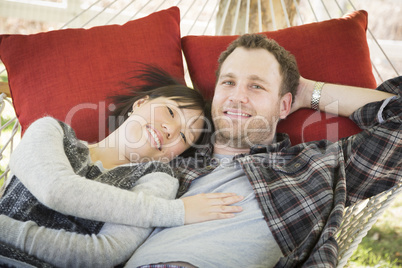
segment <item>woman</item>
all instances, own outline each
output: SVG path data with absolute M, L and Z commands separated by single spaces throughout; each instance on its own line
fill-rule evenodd
M 7 245 L 14 247 L 53 265 L 68 267 L 84 266 L 109 267 L 125 262 L 151 232 L 151 227 L 166 227 L 231 217 L 242 208 L 230 205 L 242 199 L 230 193 L 200 195 L 174 200 L 178 186 L 178 182 L 167 162 L 187 150 L 201 138 L 205 103 L 199 92 L 179 84 L 161 70 L 148 68 L 142 77 L 146 82 L 144 86 L 132 88 L 130 95 L 115 97 L 116 108 L 109 122 L 118 126 L 108 137 L 96 144 L 89 144 L 76 138 L 73 130 L 64 123 L 49 117 L 40 119 L 30 126 L 12 156 L 10 166 L 13 175 L 0 202 L 0 236 L 0 240 Z

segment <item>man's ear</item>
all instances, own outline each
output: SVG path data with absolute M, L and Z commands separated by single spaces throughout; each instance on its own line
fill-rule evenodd
M 289 92 L 285 94 L 280 98 L 280 119 L 285 119 L 290 112 L 292 103 L 292 94 Z
M 132 107 L 133 111 L 136 108 L 140 107 L 143 104 L 149 99 L 149 96 L 147 95 L 142 98 L 135 101 Z

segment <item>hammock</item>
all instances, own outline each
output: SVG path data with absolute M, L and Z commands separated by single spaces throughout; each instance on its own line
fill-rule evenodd
M 89 28 L 99 25 L 123 24 L 128 21 L 137 19 L 172 6 L 178 6 L 180 10 L 180 28 L 181 36 L 211 35 L 215 36 L 226 35 L 234 35 L 252 32 L 274 31 L 295 26 L 342 17 L 347 13 L 357 9 L 351 1 L 320 1 L 272 0 L 268 1 L 246 0 L 211 0 L 173 1 L 169 0 L 161 1 L 154 0 L 144 1 L 111 1 L 93 0 L 82 4 L 73 12 L 77 15 L 70 16 L 66 23 L 60 26 L 59 29 L 78 28 Z M 402 182 L 390 189 L 369 199 L 349 207 L 345 209 L 343 222 L 337 236 L 339 246 L 338 267 L 343 267 L 368 231 L 382 213 L 402 190 Z M 382 53 L 381 57 L 387 61 L 388 68 L 391 72 L 381 74 L 382 68 L 375 67 L 375 61 L 371 60 L 374 75 L 377 83 L 381 82 L 393 76 L 399 76 L 398 72 L 370 30 L 367 30 L 370 48 L 375 46 Z M 6 159 L 16 145 L 20 124 L 17 118 L 13 118 L 1 123 L 0 131 L 12 127 L 11 133 L 0 150 L 0 159 Z M 0 83 L 0 92 L 5 92 L 0 95 L 0 112 L 4 111 L 5 106 L 12 104 L 7 83 Z M 185 66 L 186 82 L 189 84 L 194 82 L 194 78 L 190 79 L 187 66 Z M 8 168 L 0 175 L 0 179 L 5 178 L 9 172 Z M 7 3 L 0 2 L 5 8 Z

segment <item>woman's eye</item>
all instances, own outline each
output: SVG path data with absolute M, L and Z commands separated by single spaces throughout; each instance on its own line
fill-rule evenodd
M 187 140 L 184 134 L 185 133 L 180 132 L 180 134 L 185 143 L 187 143 Z
M 174 114 L 172 109 L 170 107 L 166 106 L 169 112 L 172 117 L 173 118 L 174 118 Z

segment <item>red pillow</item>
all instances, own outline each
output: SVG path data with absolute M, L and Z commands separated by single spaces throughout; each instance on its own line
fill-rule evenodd
M 263 32 L 269 37 L 275 40 L 296 57 L 301 75 L 306 78 L 319 81 L 372 88 L 376 88 L 376 82 L 373 75 L 366 35 L 368 16 L 366 11 L 357 11 L 342 18 L 297 26 L 270 32 Z M 357 133 L 361 130 L 350 119 L 322 113 L 316 113 L 308 108 L 291 114 L 287 119 L 280 122 L 278 126 L 278 131 L 288 133 L 293 144 L 314 140 L 327 139 L 334 141 Z M 191 78 L 195 86 L 199 88 L 207 98 L 212 98 L 215 85 L 215 72 L 217 68 L 217 58 L 237 36 L 187 36 L 182 38 L 182 45 Z
M 0 35 L 0 56 L 7 69 L 10 88 L 15 110 L 23 131 L 35 120 L 45 115 L 50 115 L 71 125 L 76 131 L 78 138 L 91 142 L 99 141 L 107 135 L 106 116 L 109 107 L 107 97 L 118 93 L 120 82 L 131 76 L 136 75 L 135 71 L 142 67 L 139 62 L 158 65 L 178 79 L 184 81 L 184 74 L 181 50 L 180 35 L 180 13 L 178 7 L 173 7 L 166 10 L 160 11 L 143 18 L 128 22 L 123 25 L 100 26 L 89 29 L 68 29 L 30 35 Z

